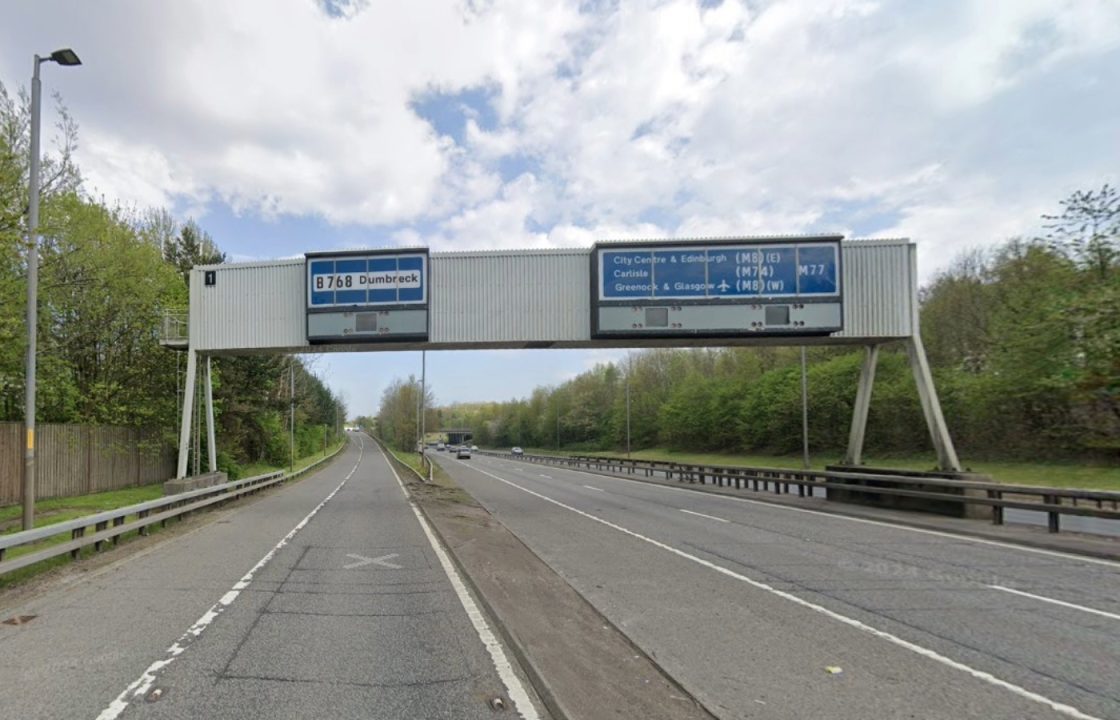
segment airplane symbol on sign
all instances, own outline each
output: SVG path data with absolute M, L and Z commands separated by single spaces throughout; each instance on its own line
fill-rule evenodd
M 721 291 L 726 292 L 729 288 L 730 287 L 726 281 L 727 280 L 724 280 L 717 286 Z

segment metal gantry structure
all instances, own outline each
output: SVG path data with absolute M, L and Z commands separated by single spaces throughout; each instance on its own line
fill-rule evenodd
M 860 465 L 879 353 L 884 344 L 902 343 L 906 348 L 923 413 L 941 470 L 960 471 L 960 465 L 939 401 L 920 335 L 916 244 L 906 239 L 864 240 L 825 236 L 797 236 L 655 240 L 553 250 L 430 252 L 425 247 L 314 254 L 290 260 L 202 266 L 191 270 L 188 337 L 164 343 L 186 351 L 187 365 L 177 474 L 186 476 L 193 397 L 200 358 L 205 358 L 205 409 L 210 471 L 217 470 L 210 361 L 214 356 L 251 354 L 489 349 L 709 347 L 779 345 L 807 347 L 839 344 L 866 348 L 855 398 L 845 464 Z

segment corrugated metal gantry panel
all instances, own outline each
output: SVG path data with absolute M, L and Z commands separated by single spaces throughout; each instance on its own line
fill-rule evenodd
M 912 311 L 916 288 L 911 272 L 911 255 L 916 248 L 909 240 L 852 240 L 842 243 L 842 268 L 844 303 L 844 329 L 832 337 L 839 338 L 902 338 L 912 335 Z
M 430 342 L 435 343 L 514 343 L 587 342 L 590 337 L 590 287 L 589 252 L 584 249 L 575 250 L 433 254 L 431 259 L 432 285 L 430 312 Z
M 263 349 L 293 349 L 307 347 L 304 275 L 305 262 L 302 258 L 274 262 L 231 264 L 198 267 L 192 271 L 190 293 L 190 345 L 198 351 L 249 351 Z M 207 271 L 214 271 L 214 285 L 206 286 L 205 279 Z

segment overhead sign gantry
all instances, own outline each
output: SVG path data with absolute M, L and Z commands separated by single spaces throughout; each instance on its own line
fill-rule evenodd
M 679 347 L 779 345 L 859 345 L 868 348 L 854 404 L 848 462 L 859 464 L 879 347 L 890 342 L 905 343 L 932 440 L 942 469 L 960 469 L 936 395 L 918 327 L 917 247 L 906 239 L 844 240 L 837 235 L 602 242 L 590 247 L 540 250 L 429 252 L 427 248 L 399 248 L 308 254 L 302 258 L 197 267 L 191 272 L 187 374 L 180 438 L 179 476 L 185 473 L 198 358 L 238 354 L 461 349 Z M 207 429 L 213 437 L 212 403 L 207 392 Z

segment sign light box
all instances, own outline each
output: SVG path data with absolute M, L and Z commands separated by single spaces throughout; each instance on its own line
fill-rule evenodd
M 592 338 L 653 337 L 718 337 L 764 335 L 825 335 L 842 329 L 841 236 L 815 236 L 769 240 L 729 240 L 723 241 L 606 243 L 596 244 L 592 257 Z
M 307 335 L 310 343 L 409 341 L 427 340 L 428 334 L 429 255 L 426 249 L 361 251 L 306 254 Z

